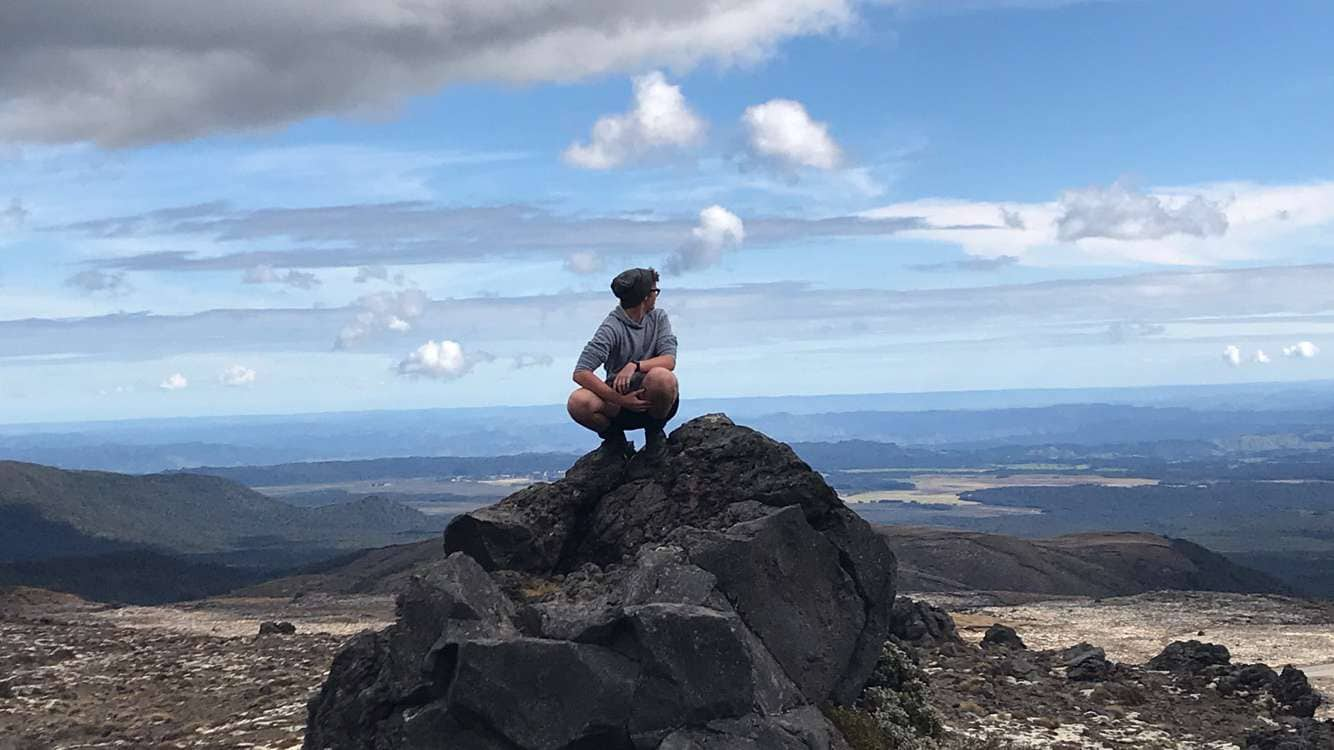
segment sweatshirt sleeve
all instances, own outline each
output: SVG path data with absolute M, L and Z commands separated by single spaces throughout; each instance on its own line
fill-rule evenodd
M 677 340 L 666 312 L 662 310 L 658 324 L 653 356 L 660 356 L 669 355 L 675 357 L 677 352 Z
M 604 323 L 600 326 L 584 348 L 579 357 L 574 372 L 585 371 L 594 371 L 606 362 L 613 340 L 613 333 L 610 327 Z

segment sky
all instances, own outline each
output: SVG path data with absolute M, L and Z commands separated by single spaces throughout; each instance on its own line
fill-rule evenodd
M 234 2 L 11 0 L 0 7 L 0 422 L 563 403 L 580 349 L 615 302 L 607 284 L 623 268 L 652 265 L 662 273 L 660 301 L 680 338 L 677 371 L 685 397 L 1288 381 L 1334 378 L 1334 73 L 1326 45 L 1334 6 L 1321 0 L 1257 3 L 1238 0 L 639 0 L 521 3 L 480 0 L 242 0 Z

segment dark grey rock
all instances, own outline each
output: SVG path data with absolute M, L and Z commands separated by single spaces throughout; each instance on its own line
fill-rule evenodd
M 922 601 L 904 597 L 897 597 L 894 603 L 891 618 L 891 634 L 906 642 L 916 645 L 933 645 L 947 642 L 962 643 L 952 617 L 943 609 Z
M 987 629 L 981 642 L 982 648 L 993 648 L 1026 649 L 1026 646 L 1013 628 L 997 623 Z
M 847 750 L 847 743 L 816 708 L 807 706 L 781 715 L 768 717 L 750 716 L 739 719 L 713 722 L 705 727 L 678 730 L 669 735 L 657 746 L 658 750 Z
M 277 635 L 281 636 L 288 635 L 292 635 L 296 633 L 296 628 L 292 623 L 284 621 L 265 621 L 260 624 L 258 631 L 259 636 Z
M 1230 654 L 1227 648 L 1219 644 L 1204 643 L 1194 640 L 1176 641 L 1170 644 L 1161 652 L 1146 663 L 1145 667 L 1152 670 L 1160 670 L 1172 672 L 1199 673 L 1212 666 L 1230 664 Z
M 1277 677 L 1270 685 L 1270 690 L 1275 700 L 1279 705 L 1279 712 L 1302 718 L 1311 718 L 1322 701 L 1320 695 L 1313 690 L 1304 672 L 1289 665 L 1284 667 Z
M 840 565 L 839 551 L 808 524 L 800 507 L 788 507 L 759 520 L 742 523 L 725 532 L 693 530 L 680 538 L 692 562 L 716 576 L 718 587 L 806 697 L 814 702 L 848 702 L 860 691 L 860 684 L 852 695 L 841 694 L 866 621 L 865 606 L 852 581 Z
M 1277 726 L 1261 728 L 1249 732 L 1241 744 L 1245 750 L 1334 750 L 1334 723 L 1328 720 L 1318 721 L 1308 718 L 1287 718 Z
M 515 638 L 506 640 L 471 640 L 452 646 L 450 656 L 456 664 L 444 704 L 451 714 L 482 726 L 520 747 L 535 750 L 561 750 L 582 741 L 588 747 L 622 747 L 630 745 L 626 727 L 632 712 L 639 666 L 631 660 L 603 646 L 530 638 Z

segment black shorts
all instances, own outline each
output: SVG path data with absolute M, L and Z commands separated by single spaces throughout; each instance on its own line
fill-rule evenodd
M 647 412 L 637 412 L 622 408 L 615 417 L 611 418 L 611 427 L 622 430 L 637 430 L 650 428 L 664 424 L 674 418 L 679 408 L 680 399 L 678 395 L 665 418 L 659 419 L 652 416 Z M 631 378 L 630 386 L 631 391 L 639 389 L 644 378 L 644 373 L 635 373 Z M 613 387 L 614 379 L 607 381 L 608 386 Z

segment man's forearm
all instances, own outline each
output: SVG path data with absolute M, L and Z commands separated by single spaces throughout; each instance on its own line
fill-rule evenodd
M 592 370 L 576 370 L 573 376 L 574 383 L 590 391 L 606 402 L 619 403 L 620 395 L 613 388 L 609 386 Z
M 639 368 L 641 372 L 647 372 L 652 369 L 661 367 L 673 371 L 676 363 L 674 355 L 662 355 L 639 361 Z

